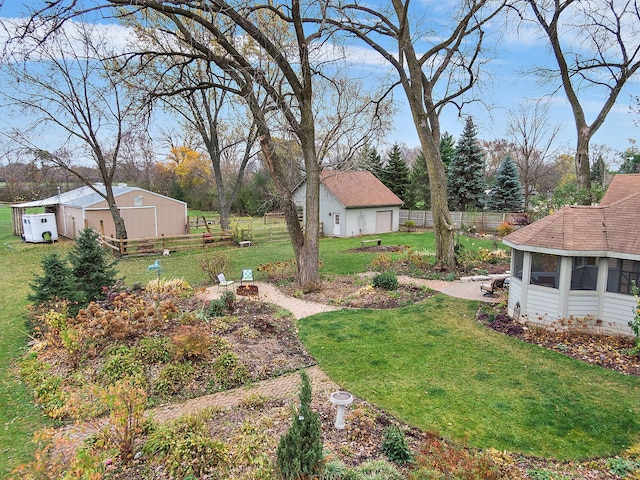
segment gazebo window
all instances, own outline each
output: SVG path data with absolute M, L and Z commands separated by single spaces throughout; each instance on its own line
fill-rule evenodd
M 559 274 L 559 257 L 555 255 L 536 253 L 531 253 L 531 269 L 530 284 L 553 288 L 558 288 Z
M 596 290 L 598 272 L 597 257 L 574 257 L 573 260 L 571 280 L 571 290 Z
M 632 292 L 631 288 L 634 281 L 636 285 L 640 285 L 640 262 L 631 260 L 610 258 L 608 262 L 608 269 L 607 292 L 627 294 L 631 296 Z
M 523 274 L 524 255 L 524 251 L 520 250 L 515 250 L 515 248 L 512 252 L 513 263 L 512 270 L 515 278 L 522 280 Z

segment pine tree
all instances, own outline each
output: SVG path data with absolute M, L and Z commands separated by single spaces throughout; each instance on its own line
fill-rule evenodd
M 444 164 L 447 169 L 451 163 L 452 163 L 456 155 L 455 146 L 455 140 L 453 136 L 446 131 L 441 137 L 439 147 L 441 157 Z
M 300 405 L 299 409 L 292 407 L 292 424 L 289 429 L 280 439 L 277 451 L 277 463 L 281 476 L 286 480 L 297 480 L 315 478 L 323 471 L 323 454 L 321 434 L 321 425 L 317 414 L 311 410 L 311 390 L 310 379 L 305 371 L 301 369 L 301 390 L 299 395 Z
M 409 187 L 409 169 L 403 157 L 402 153 L 398 144 L 394 144 L 382 172 L 382 176 L 380 179 L 386 186 L 402 200 L 406 203 Z
M 27 295 L 27 299 L 37 306 L 58 300 L 67 300 L 73 304 L 83 301 L 84 295 L 79 287 L 70 267 L 65 260 L 60 257 L 56 251 L 42 258 L 41 265 L 43 272 L 43 276 L 36 276 L 30 286 L 33 292 Z
M 409 187 L 411 204 L 405 206 L 405 208 L 429 209 L 431 204 L 431 192 L 425 156 L 421 153 L 419 154 L 414 163 L 409 176 L 410 183 Z
M 518 171 L 517 167 L 510 156 L 506 156 L 501 163 L 496 175 L 496 182 L 491 194 L 488 204 L 489 210 L 501 212 L 514 212 L 522 210 L 524 199 L 521 186 L 518 177 Z
M 68 257 L 72 267 L 72 273 L 85 293 L 87 302 L 89 302 L 103 298 L 105 295 L 103 287 L 109 287 L 115 284 L 116 280 L 116 272 L 114 266 L 115 262 L 109 262 L 105 251 L 100 245 L 98 241 L 98 233 L 94 230 L 90 228 L 85 228 L 77 239 L 73 248 L 69 253 Z
M 479 209 L 483 207 L 485 186 L 484 177 L 485 157 L 477 139 L 477 131 L 470 116 L 466 121 L 464 131 L 456 147 L 455 156 L 449 166 L 448 188 L 449 194 L 449 209 L 454 210 L 465 211 L 470 208 Z
M 605 185 L 606 165 L 601 155 L 592 163 L 591 169 L 591 179 L 592 183 L 598 184 L 599 186 L 604 187 Z
M 371 172 L 376 178 L 381 179 L 383 174 L 383 163 L 381 158 L 379 154 L 375 148 L 367 146 L 365 146 L 363 150 L 362 159 L 362 164 L 363 168 Z

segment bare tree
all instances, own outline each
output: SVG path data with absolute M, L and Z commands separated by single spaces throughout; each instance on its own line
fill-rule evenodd
M 69 23 L 67 28 L 61 28 L 43 37 L 39 37 L 39 31 L 24 32 L 21 46 L 31 43 L 33 50 L 14 48 L 7 59 L 5 75 L 12 88 L 5 88 L 2 93 L 17 106 L 35 116 L 35 123 L 29 131 L 14 131 L 14 139 L 42 161 L 53 164 L 68 171 L 106 200 L 114 222 L 117 239 L 127 239 L 126 228 L 116 203 L 112 187 L 121 156 L 121 148 L 136 127 L 136 111 L 124 94 L 121 87 L 109 73 L 108 63 L 98 45 L 106 43 L 99 36 L 97 30 L 87 24 Z M 52 149 L 42 145 L 36 135 L 39 126 L 45 128 L 50 138 L 55 133 L 60 139 L 56 148 Z M 95 185 L 97 179 L 88 177 L 80 164 L 88 159 L 92 160 L 99 171 L 99 177 L 104 186 L 104 190 Z
M 480 54 L 485 33 L 484 26 L 502 9 L 502 3 L 482 0 L 473 0 L 461 3 L 458 11 L 451 14 L 452 21 L 445 26 L 436 20 L 426 27 L 420 24 L 428 18 L 425 4 L 413 4 L 408 0 L 391 0 L 390 6 L 372 7 L 365 3 L 353 3 L 336 7 L 336 14 L 327 18 L 336 28 L 354 36 L 376 51 L 392 67 L 398 78 L 397 83 L 390 86 L 390 90 L 399 84 L 407 97 L 413 120 L 427 164 L 427 168 L 431 186 L 431 201 L 435 228 L 437 264 L 445 268 L 455 267 L 454 242 L 454 225 L 450 217 L 447 204 L 447 179 L 439 148 L 441 130 L 439 116 L 444 106 L 453 105 L 462 108 L 464 95 L 469 92 L 476 81 L 478 70 L 482 62 Z M 426 47 L 417 47 L 418 39 L 430 44 Z M 425 48 L 424 52 L 417 52 L 418 48 Z
M 549 120 L 548 113 L 548 105 L 537 102 L 531 104 L 523 104 L 515 111 L 509 112 L 507 130 L 509 138 L 515 148 L 512 154 L 512 158 L 518 167 L 520 178 L 520 182 L 524 189 L 524 205 L 526 209 L 533 194 L 543 178 L 553 172 L 555 160 L 560 152 L 558 144 L 559 125 L 552 125 Z
M 572 110 L 577 134 L 575 159 L 578 188 L 586 193 L 583 197 L 585 204 L 591 203 L 590 192 L 591 187 L 589 153 L 590 140 L 604 122 L 625 85 L 640 67 L 640 10 L 636 0 L 596 0 L 587 2 L 578 0 L 525 0 L 524 4 L 529 6 L 537 23 L 542 29 L 547 38 L 558 68 L 553 70 L 540 67 L 536 72 L 546 79 L 558 79 Z M 589 124 L 585 110 L 586 98 L 580 96 L 588 90 L 598 92 L 603 101 L 600 110 Z
M 197 144 L 185 144 L 192 148 L 202 146 L 209 158 L 217 193 L 218 207 L 222 229 L 229 230 L 231 207 L 240 191 L 247 166 L 257 152 L 257 129 L 243 101 L 233 93 L 234 81 L 214 64 L 201 58 L 195 58 L 191 49 L 177 48 L 173 35 L 167 35 L 162 27 L 162 17 L 156 17 L 156 24 L 145 28 L 133 19 L 127 18 L 127 23 L 136 30 L 139 45 L 146 45 L 147 52 L 141 55 L 141 65 L 136 68 L 123 68 L 124 77 L 132 89 L 142 93 L 147 102 L 158 102 L 168 115 L 177 115 L 181 120 L 183 130 L 194 132 L 198 138 Z M 215 41 L 211 34 L 193 23 L 194 35 L 199 32 L 198 39 L 204 44 Z M 224 163 L 233 163 L 233 175 L 224 172 Z
M 131 7 L 130 12 L 140 18 L 149 13 L 162 18 L 168 34 L 172 35 L 181 48 L 174 51 L 180 59 L 201 59 L 225 73 L 225 81 L 203 82 L 196 88 L 216 88 L 226 90 L 244 99 L 250 111 L 257 130 L 263 157 L 281 197 L 284 212 L 298 267 L 297 282 L 306 289 L 319 283 L 318 261 L 319 257 L 319 193 L 321 157 L 315 122 L 320 104 L 315 94 L 315 84 L 324 78 L 328 79 L 327 84 L 335 89 L 340 85 L 330 80 L 336 75 L 321 76 L 322 67 L 319 63 L 312 65 L 314 57 L 321 47 L 322 30 L 314 27 L 310 33 L 306 31 L 302 11 L 322 13 L 321 4 L 313 3 L 304 6 L 297 0 L 277 8 L 271 3 L 260 4 L 256 3 L 241 4 L 235 7 L 221 0 L 213 0 L 204 5 L 199 2 L 181 2 L 177 4 L 147 0 L 111 0 L 104 3 L 111 6 Z M 301 149 L 306 177 L 306 222 L 303 230 L 299 221 L 291 187 L 287 182 L 289 161 L 278 148 L 274 131 L 283 140 L 294 138 Z M 178 61 L 177 68 L 184 62 Z

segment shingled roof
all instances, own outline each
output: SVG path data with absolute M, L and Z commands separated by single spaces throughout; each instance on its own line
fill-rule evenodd
M 403 201 L 390 190 L 369 171 L 325 171 L 321 175 L 321 182 L 346 208 L 396 206 L 402 205 Z
M 640 256 L 640 191 L 610 204 L 595 206 L 568 206 L 551 215 L 520 229 L 504 238 L 506 244 L 512 246 L 525 246 L 573 252 L 612 252 Z
M 616 174 L 613 178 L 607 190 L 600 203 L 600 205 L 609 205 L 625 198 L 635 193 L 640 193 L 640 174 Z

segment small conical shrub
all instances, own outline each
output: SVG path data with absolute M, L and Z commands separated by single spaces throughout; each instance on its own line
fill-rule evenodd
M 286 480 L 294 480 L 311 479 L 321 474 L 324 465 L 320 422 L 317 414 L 311 410 L 311 389 L 310 380 L 304 369 L 301 373 L 301 390 L 299 395 L 300 405 L 299 410 L 292 406 L 292 424 L 289 429 L 280 439 L 277 451 L 277 465 L 282 478 Z

